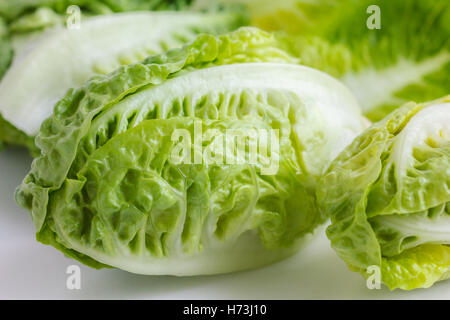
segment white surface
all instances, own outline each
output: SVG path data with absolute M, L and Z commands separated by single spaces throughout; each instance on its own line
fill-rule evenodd
M 296 255 L 284 261 L 262 269 L 217 276 L 190 277 L 184 278 L 157 276 L 140 276 L 117 270 L 93 270 L 65 257 L 58 251 L 52 247 L 42 245 L 35 240 L 32 222 L 27 212 L 17 207 L 13 198 L 14 190 L 28 171 L 30 159 L 24 150 L 11 149 L 0 153 L 0 299 L 234 299 L 450 299 L 450 281 L 439 283 L 430 289 L 405 292 L 401 291 L 390 292 L 385 288 L 378 290 L 370 290 L 365 287 L 365 280 L 358 274 L 349 271 L 344 264 L 330 248 L 323 232 Z M 70 290 L 66 289 L 67 267 L 74 264 L 81 266 L 81 290 Z

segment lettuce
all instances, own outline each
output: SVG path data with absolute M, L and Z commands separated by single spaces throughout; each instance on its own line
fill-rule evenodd
M 242 23 L 241 16 L 225 13 L 206 14 L 190 12 L 183 13 L 175 12 L 135 12 L 133 13 L 120 13 L 88 18 L 82 21 L 80 29 L 68 29 L 60 25 L 37 32 L 19 33 L 12 38 L 15 54 L 12 64 L 0 83 L 0 112 L 3 122 L 7 122 L 8 128 L 0 126 L 0 140 L 7 143 L 31 145 L 27 141 L 36 135 L 42 122 L 51 114 L 55 103 L 62 98 L 67 90 L 81 85 L 91 77 L 97 74 L 107 74 L 121 65 L 137 62 L 152 54 L 183 45 L 202 32 L 219 33 L 234 29 Z M 21 24 L 12 25 L 17 29 L 21 25 L 24 30 L 28 30 L 26 20 L 15 20 Z M 16 140 L 15 137 L 24 134 L 28 138 Z M 32 31 L 39 23 L 32 19 Z
M 0 115 L 0 150 L 4 148 L 7 145 L 12 145 L 25 146 L 30 152 L 32 156 L 37 156 L 39 152 L 34 143 L 34 138 L 28 136 L 23 132 L 19 130 L 12 125 L 7 121 Z
M 8 37 L 8 33 L 7 28 L 3 20 L 1 18 L 0 21 L 0 80 L 8 68 L 11 62 L 13 53 L 12 45 L 10 40 Z
M 56 247 L 67 255 L 95 268 L 110 266 L 137 273 L 186 275 L 222 273 L 262 266 L 281 259 L 295 252 L 301 243 L 326 217 L 320 215 L 316 208 L 315 191 L 318 179 L 333 158 L 365 128 L 365 123 L 355 99 L 342 84 L 324 73 L 295 64 L 297 60 L 279 48 L 277 39 L 272 35 L 253 28 L 244 28 L 222 36 L 202 35 L 185 47 L 147 58 L 143 62 L 121 67 L 109 75 L 98 75 L 79 88 L 70 91 L 57 103 L 52 116 L 44 121 L 36 140 L 41 155 L 34 160 L 31 171 L 17 190 L 16 199 L 20 205 L 30 210 L 39 241 Z M 270 142 L 270 153 L 264 152 L 264 148 L 253 149 L 256 156 L 256 162 L 177 163 L 171 156 L 179 146 L 172 138 L 176 129 L 195 135 L 196 122 L 205 134 L 201 147 L 208 148 L 232 128 L 245 132 L 262 129 L 280 134 Z M 277 170 L 266 175 L 263 170 L 269 156 L 278 159 Z M 189 154 L 199 154 L 194 142 L 189 148 Z M 216 154 L 229 153 L 223 149 L 214 149 Z M 247 149 L 255 145 L 251 138 Z M 238 159 L 238 155 L 231 152 L 232 159 Z
M 410 101 L 424 102 L 447 95 L 450 78 L 450 2 L 446 0 L 404 0 L 400 1 L 384 0 L 319 0 L 315 1 L 301 0 L 281 0 L 277 1 L 259 0 L 236 0 L 232 2 L 242 4 L 248 9 L 251 23 L 266 30 L 288 32 L 283 37 L 291 48 L 293 54 L 303 55 L 305 50 L 316 53 L 315 67 L 341 79 L 357 97 L 365 115 L 374 122 L 380 120 L 400 105 Z M 373 13 L 367 9 L 374 5 L 380 8 L 380 29 L 368 29 L 367 22 Z M 320 64 L 320 59 L 328 60 L 332 56 L 339 64 Z
M 64 16 L 68 7 L 72 5 L 79 6 L 84 14 L 93 15 L 97 15 L 110 14 L 116 12 L 124 12 L 142 10 L 155 10 L 182 9 L 187 7 L 192 2 L 189 0 L 123 0 L 119 1 L 115 0 L 13 0 L 0 0 L 0 16 L 9 22 L 17 21 L 30 15 L 43 8 L 49 9 L 54 13 L 53 16 L 57 15 Z
M 271 0 L 195 0 L 191 6 L 197 9 L 207 9 L 213 7 L 225 8 L 227 10 L 239 10 L 247 12 L 250 24 L 254 26 L 270 32 L 277 31 L 282 31 L 298 35 L 308 35 L 312 34 L 317 35 L 325 33 L 330 26 L 336 27 L 335 21 L 350 4 L 348 0 L 279 0 L 275 1 Z
M 450 96 L 427 103 L 409 103 L 391 113 L 388 117 L 370 127 L 336 158 L 320 181 L 317 198 L 322 213 L 332 215 L 332 223 L 328 229 L 327 234 L 333 247 L 341 258 L 353 269 L 368 277 L 367 270 L 370 266 L 377 266 L 381 269 L 382 281 L 390 288 L 411 289 L 430 286 L 437 281 L 448 278 L 450 274 L 450 180 Z
M 343 81 L 356 95 L 365 114 L 372 120 L 380 120 L 401 104 L 411 101 L 423 102 L 435 99 L 448 94 L 448 88 L 450 69 L 450 2 L 443 0 L 435 0 L 431 1 L 415 0 L 398 1 L 380 0 L 370 1 L 356 1 L 351 10 L 343 13 L 338 27 L 328 32 L 327 37 L 332 43 L 345 45 L 352 51 L 352 68 L 346 71 L 341 77 Z M 380 9 L 381 24 L 379 30 L 375 29 L 371 30 L 367 28 L 366 21 L 369 16 L 365 11 L 369 5 L 378 5 Z

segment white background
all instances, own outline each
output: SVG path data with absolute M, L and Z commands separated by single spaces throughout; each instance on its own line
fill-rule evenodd
M 134 275 L 120 270 L 97 270 L 91 269 L 65 257 L 53 247 L 42 245 L 35 240 L 34 229 L 31 219 L 26 211 L 16 206 L 13 197 L 14 190 L 28 171 L 31 160 L 26 151 L 15 149 L 0 152 L 0 299 L 47 299 L 51 298 L 62 299 L 450 299 L 450 281 L 439 283 L 429 289 L 423 289 L 406 292 L 398 290 L 391 292 L 385 288 L 378 290 L 370 290 L 366 288 L 364 279 L 358 274 L 349 271 L 332 250 L 322 230 L 306 247 L 293 257 L 268 267 L 256 270 L 224 275 L 179 278 L 171 277 Z M 66 285 L 66 268 L 73 264 L 81 265 L 81 290 L 67 290 Z

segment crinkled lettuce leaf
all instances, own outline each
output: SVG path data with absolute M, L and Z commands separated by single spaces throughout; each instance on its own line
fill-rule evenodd
M 318 199 L 322 212 L 330 214 L 332 223 L 326 232 L 333 247 L 341 258 L 352 268 L 366 275 L 367 268 L 373 265 L 381 267 L 382 279 L 391 289 L 397 288 L 410 289 L 430 286 L 437 281 L 448 278 L 450 267 L 450 128 L 450 96 L 424 104 L 409 103 L 393 112 L 386 118 L 370 127 L 336 158 L 322 178 L 318 190 Z
M 71 30 L 61 26 L 48 29 L 40 33 L 30 33 L 14 36 L 13 41 L 15 49 L 15 56 L 11 66 L 0 83 L 0 112 L 5 120 L 30 137 L 34 137 L 39 130 L 42 121 L 51 115 L 55 103 L 63 97 L 67 90 L 81 85 L 91 77 L 97 74 L 107 74 L 121 65 L 135 63 L 153 54 L 159 53 L 171 48 L 178 47 L 193 39 L 198 34 L 203 32 L 220 33 L 234 29 L 242 23 L 241 16 L 227 13 L 216 13 L 206 14 L 190 12 L 137 12 L 133 13 L 120 13 L 89 18 L 83 20 L 80 30 Z M 15 142 L 10 138 L 8 142 Z
M 366 126 L 355 99 L 341 83 L 322 72 L 295 64 L 297 60 L 281 49 L 277 40 L 273 35 L 251 28 L 244 28 L 223 36 L 202 35 L 189 45 L 147 58 L 143 62 L 121 67 L 109 75 L 97 75 L 80 88 L 72 90 L 56 105 L 53 115 L 44 122 L 35 141 L 42 154 L 33 162 L 31 171 L 16 192 L 17 203 L 30 210 L 36 228 L 38 240 L 50 244 L 86 264 L 98 261 L 97 267 L 107 265 L 138 273 L 187 275 L 228 272 L 261 266 L 275 261 L 295 252 L 306 235 L 325 219 L 316 209 L 315 190 L 318 178 L 332 160 Z M 209 146 L 229 128 L 279 130 L 279 151 L 271 151 L 279 157 L 279 167 L 274 173 L 266 175 L 262 173 L 262 163 L 266 163 L 263 151 L 259 149 L 256 163 L 175 164 L 169 157 L 175 147 L 170 135 L 177 128 L 193 132 L 197 120 L 204 130 L 217 129 L 216 133 L 204 138 L 203 145 Z

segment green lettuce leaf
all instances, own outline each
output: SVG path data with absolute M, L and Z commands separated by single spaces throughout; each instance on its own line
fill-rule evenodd
M 7 28 L 3 20 L 1 18 L 0 21 L 0 80 L 10 65 L 12 58 L 13 52 L 12 45 L 8 36 L 8 33 Z
M 7 35 L 8 34 L 6 26 L 2 19 L 0 19 L 0 80 L 10 65 L 12 59 L 13 53 L 13 49 L 10 40 Z M 26 139 L 26 135 L 24 133 L 23 135 L 11 125 L 0 115 L 0 150 L 9 142 L 13 142 L 19 140 L 23 143 L 23 139 L 27 140 Z M 30 145 L 34 148 L 33 144 Z
M 59 25 L 64 25 L 64 16 L 58 14 L 50 8 L 46 7 L 40 7 L 33 12 L 18 18 L 13 21 L 9 24 L 9 31 L 12 35 L 19 34 L 24 34 L 28 33 L 41 31 L 47 28 L 52 27 Z
M 396 288 L 409 289 L 429 286 L 438 280 L 447 278 L 450 267 L 450 192 L 449 188 L 450 180 L 450 96 L 424 104 L 408 103 L 368 129 L 361 135 L 334 160 L 321 180 L 317 197 L 323 214 L 331 214 L 332 222 L 326 233 L 339 256 L 353 269 L 365 274 L 368 267 L 375 265 L 381 268 L 383 281 L 392 289 Z
M 444 0 L 432 1 L 415 0 L 397 1 L 379 0 L 377 1 L 360 1 L 352 7 L 355 13 L 343 15 L 339 27 L 327 37 L 331 42 L 347 45 L 352 52 L 354 63 L 352 70 L 343 74 L 342 79 L 357 96 L 366 115 L 373 120 L 380 120 L 399 105 L 409 101 L 425 102 L 448 94 L 448 83 L 450 79 L 450 3 Z M 378 5 L 380 9 L 381 21 L 380 29 L 369 30 L 365 24 L 369 14 L 363 14 L 369 5 Z
M 240 15 L 224 13 L 212 14 L 171 12 L 138 12 L 136 13 L 121 13 L 88 18 L 83 21 L 80 30 L 73 30 L 60 26 L 48 29 L 43 32 L 20 34 L 13 38 L 15 56 L 11 66 L 0 83 L 0 112 L 3 118 L 15 127 L 17 132 L 23 132 L 29 137 L 34 137 L 39 130 L 40 125 L 51 113 L 56 102 L 61 99 L 70 88 L 80 86 L 91 77 L 97 74 L 107 74 L 122 65 L 138 62 L 150 55 L 162 52 L 170 48 L 178 47 L 193 39 L 199 33 L 206 32 L 215 34 L 234 29 L 242 23 Z M 14 138 L 4 142 L 15 142 Z M 16 143 L 23 143 L 22 139 Z
M 72 5 L 78 5 L 82 12 L 89 15 L 99 15 L 108 14 L 116 12 L 122 12 L 144 10 L 154 10 L 185 9 L 191 2 L 191 0 L 154 0 L 150 1 L 146 0 L 123 0 L 119 1 L 115 0 L 16 0 L 12 1 L 8 0 L 0 0 L 0 16 L 10 22 L 25 17 L 31 13 L 43 8 L 51 9 L 57 15 L 64 16 L 68 7 Z
M 53 115 L 44 122 L 35 141 L 42 154 L 33 162 L 31 171 L 16 192 L 16 201 L 30 211 L 39 240 L 52 245 L 84 263 L 92 265 L 92 260 L 99 261 L 97 267 L 107 265 L 138 273 L 188 275 L 226 272 L 257 267 L 273 262 L 295 252 L 305 236 L 326 218 L 317 212 L 315 202 L 315 188 L 319 177 L 334 157 L 366 126 L 355 99 L 341 83 L 321 72 L 294 64 L 297 60 L 281 49 L 277 40 L 273 35 L 251 28 L 244 28 L 223 36 L 202 35 L 185 47 L 148 58 L 141 63 L 121 67 L 109 75 L 94 77 L 79 89 L 71 90 L 56 106 Z M 209 146 L 229 128 L 279 130 L 279 151 L 270 151 L 279 158 L 278 170 L 272 174 L 263 175 L 262 164 L 267 163 L 263 150 L 259 149 L 256 163 L 233 164 L 223 163 L 175 164 L 169 156 L 176 146 L 170 138 L 175 129 L 183 129 L 190 133 L 198 120 L 204 130 L 217 129 L 217 133 L 204 139 L 202 146 Z
M 316 3 L 323 11 L 322 18 L 316 18 L 314 14 L 309 15 L 304 9 L 305 17 L 317 22 L 305 34 L 299 31 L 289 35 L 293 38 L 284 35 L 285 40 L 289 42 L 294 54 L 302 55 L 305 50 L 316 51 L 315 66 L 316 67 L 341 79 L 357 97 L 365 115 L 374 122 L 380 120 L 397 107 L 409 101 L 423 102 L 433 100 L 448 94 L 448 84 L 450 80 L 450 2 L 445 0 L 408 0 L 402 1 L 380 0 L 350 0 L 342 3 L 336 8 Z M 369 29 L 367 23 L 375 13 L 367 10 L 371 6 L 377 6 L 379 10 L 380 29 Z M 326 60 L 335 55 L 340 65 L 326 63 L 321 65 L 320 60 Z

